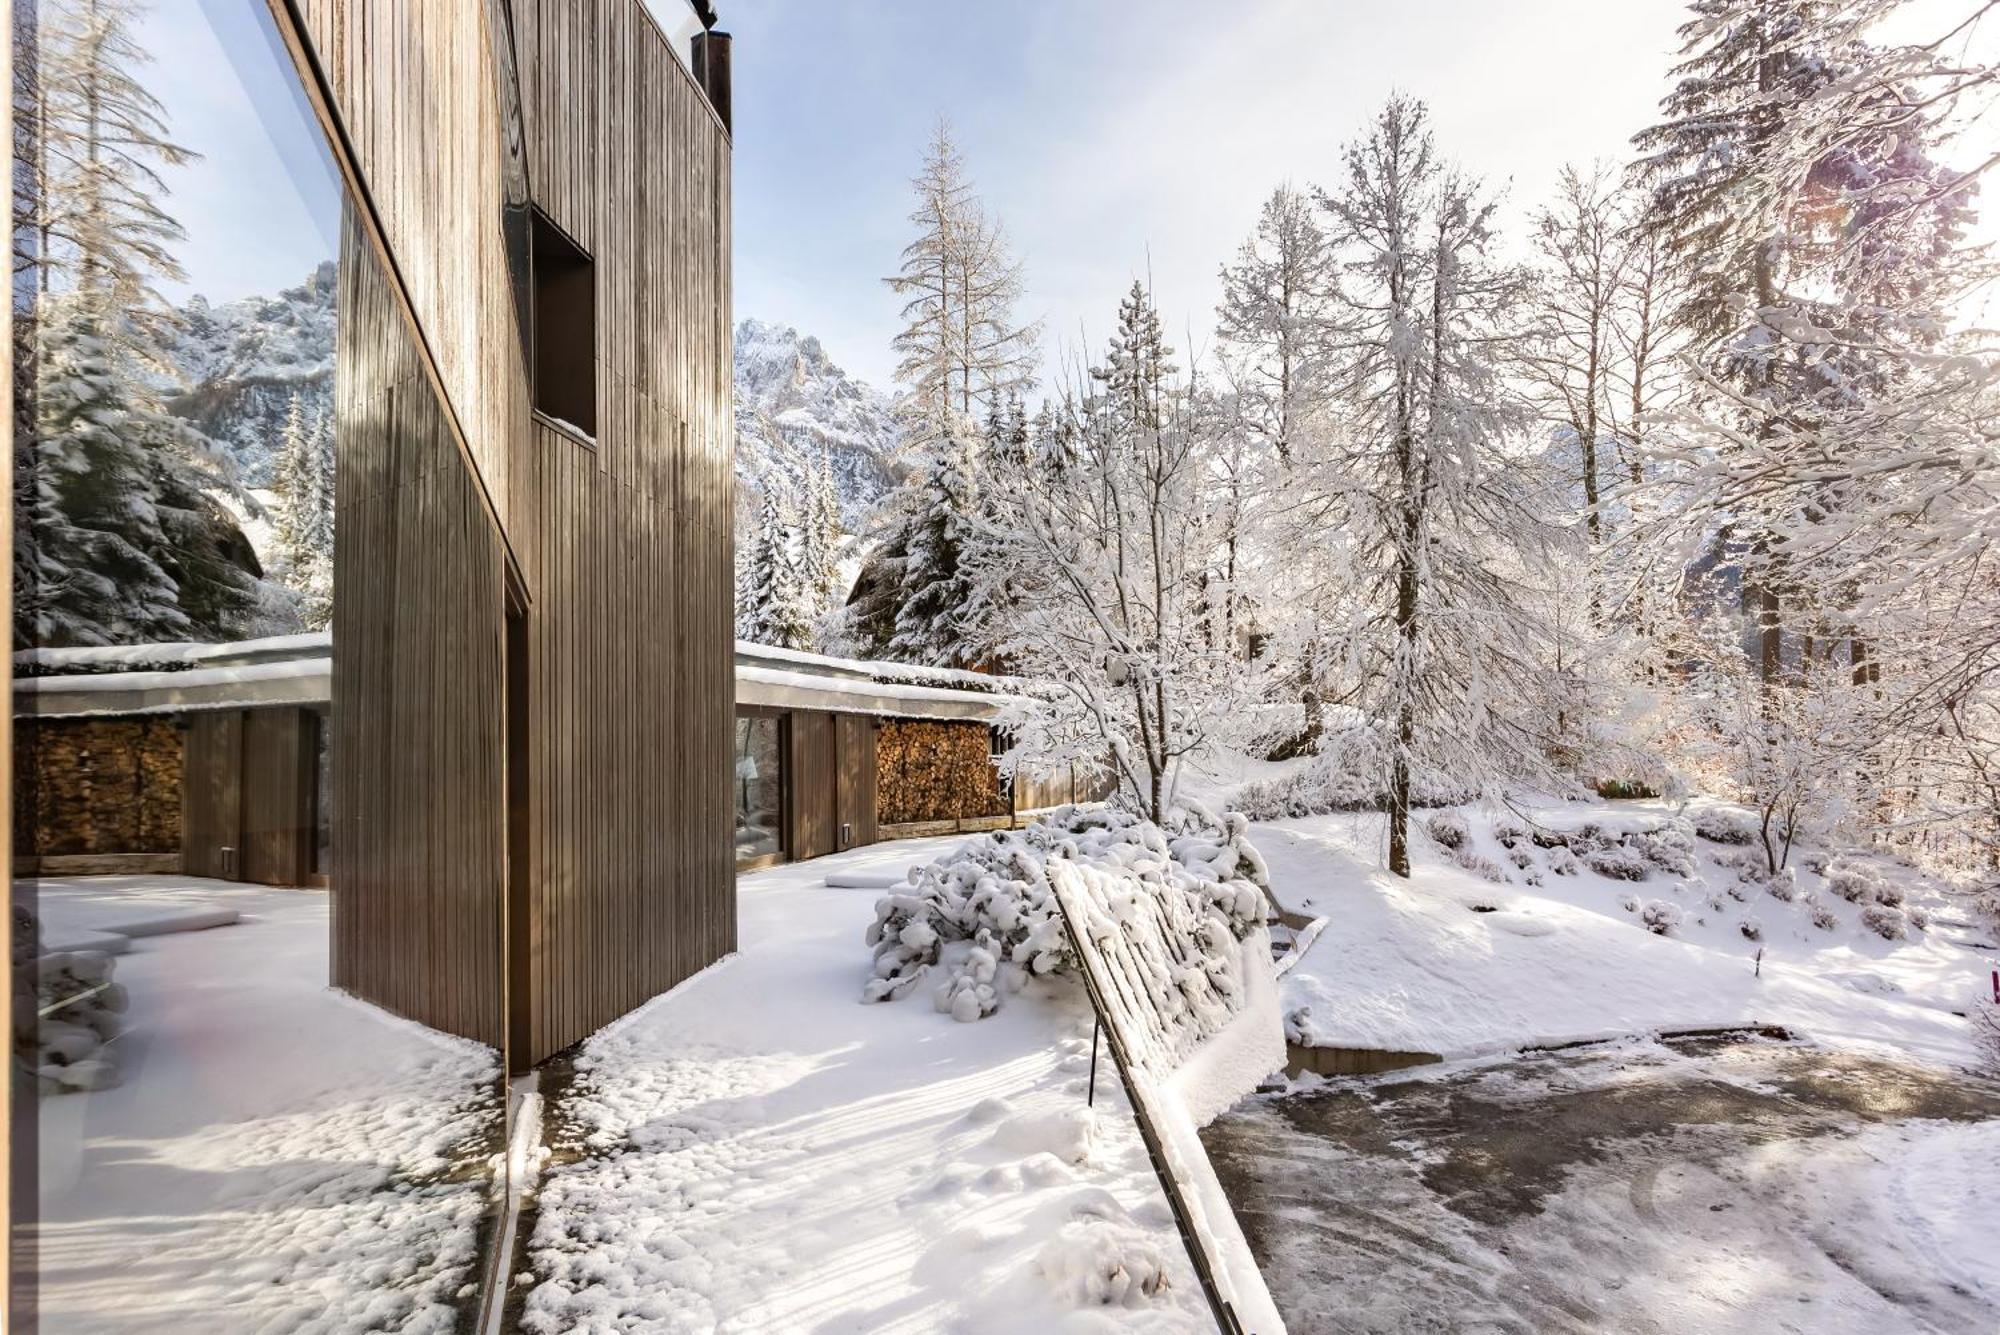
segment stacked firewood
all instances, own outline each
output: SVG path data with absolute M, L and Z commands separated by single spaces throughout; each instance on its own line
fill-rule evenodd
M 17 773 L 15 836 L 17 853 L 36 855 L 154 852 L 173 852 L 180 846 L 182 735 L 171 720 L 146 718 L 21 720 L 17 751 L 23 773 Z
M 984 723 L 885 719 L 877 737 L 877 797 L 880 822 L 890 824 L 1005 815 L 1011 807 L 993 762 L 990 730 Z

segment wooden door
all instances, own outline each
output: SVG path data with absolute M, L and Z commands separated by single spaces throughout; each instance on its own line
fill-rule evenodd
M 874 843 L 877 837 L 876 806 L 876 721 L 872 716 L 842 713 L 834 716 L 834 764 L 836 791 L 835 832 L 836 844 L 842 849 Z
M 311 881 L 316 823 L 313 817 L 318 718 L 303 708 L 263 708 L 240 714 L 240 850 L 233 878 L 270 885 L 303 886 Z
M 242 712 L 230 710 L 189 715 L 183 762 L 183 871 L 189 875 L 232 879 L 237 875 L 242 840 L 241 803 Z
M 833 716 L 823 712 L 795 709 L 788 717 L 788 750 L 785 783 L 791 827 L 790 856 L 797 861 L 835 851 L 837 830 Z

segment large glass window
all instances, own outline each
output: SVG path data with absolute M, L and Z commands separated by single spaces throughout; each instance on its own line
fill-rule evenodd
M 45 0 L 16 6 L 16 665 L 21 676 L 130 675 L 129 689 L 88 692 L 110 706 L 52 706 L 60 692 L 17 696 L 16 849 L 27 871 L 14 885 L 16 1315 L 39 1331 L 476 1330 L 504 1165 L 500 907 L 499 654 L 458 653 L 444 681 L 434 643 L 499 644 L 464 617 L 499 618 L 497 565 L 477 542 L 438 561 L 493 605 L 433 578 L 429 555 L 480 529 L 482 516 L 398 298 L 360 221 L 266 0 Z M 448 858 L 412 834 L 411 812 L 455 839 Z
M 782 719 L 776 715 L 739 715 L 735 722 L 735 844 L 738 863 L 774 856 L 782 852 Z

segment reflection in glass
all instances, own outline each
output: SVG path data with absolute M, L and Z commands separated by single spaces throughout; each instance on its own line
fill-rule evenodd
M 336 614 L 335 555 L 352 501 L 337 485 L 364 439 L 392 445 L 414 471 L 458 465 L 447 438 L 402 424 L 436 420 L 406 327 L 374 318 L 364 340 L 349 326 L 357 308 L 395 310 L 264 0 L 47 0 L 18 9 L 16 182 L 17 659 L 16 848 L 34 871 L 14 884 L 15 1066 L 36 1139 L 32 1217 L 13 1220 L 42 1332 L 470 1329 L 481 1301 L 502 1137 L 500 1063 L 494 1048 L 413 1022 L 328 985 L 343 832 L 332 796 L 365 785 L 342 768 L 391 718 L 341 718 L 332 687 Z M 467 1033 L 498 1031 L 498 985 L 454 999 Z M 397 626 L 370 624 L 339 646 L 341 663 L 388 657 Z M 341 546 L 343 571 L 368 554 Z
M 780 818 L 782 795 L 780 749 L 780 718 L 773 716 L 738 716 L 735 721 L 735 848 L 738 862 L 781 853 Z

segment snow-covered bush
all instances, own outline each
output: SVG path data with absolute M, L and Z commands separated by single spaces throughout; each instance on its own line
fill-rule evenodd
M 1641 922 L 1650 933 L 1670 937 L 1683 920 L 1683 912 L 1679 905 L 1667 901 L 1653 900 L 1646 903 L 1641 911 Z
M 1508 859 L 1517 869 L 1526 871 L 1534 867 L 1536 863 L 1534 856 L 1528 849 L 1516 846 L 1508 846 Z
M 1824 875 L 1827 888 L 1841 898 L 1854 903 L 1867 903 L 1878 902 L 1884 883 L 1872 868 L 1861 862 L 1842 856 L 1838 856 L 1828 863 Z
M 2000 935 L 2000 888 L 1986 889 L 1974 897 L 1972 904 L 1973 917 L 1981 923 L 1990 931 Z
M 1449 851 L 1458 852 L 1467 849 L 1471 839 L 1470 830 L 1463 815 L 1455 811 L 1441 811 L 1429 818 L 1425 824 L 1426 831 L 1435 842 Z
M 1649 873 L 1649 863 L 1635 850 L 1620 843 L 1592 849 L 1583 855 L 1583 862 L 1599 875 L 1612 879 L 1637 882 L 1646 879 Z
M 1900 908 L 1881 904 L 1869 904 L 1864 906 L 1860 915 L 1862 924 L 1886 940 L 1894 941 L 1904 939 L 1906 935 L 1907 917 Z
M 1493 824 L 1492 831 L 1494 839 L 1505 849 L 1516 850 L 1518 844 L 1527 839 L 1527 830 L 1522 826 L 1509 820 L 1503 820 Z
M 1762 941 L 1764 934 L 1764 930 L 1760 920 L 1755 915 L 1745 916 L 1739 924 L 1739 930 L 1746 939 L 1753 941 Z
M 1469 849 L 1460 849 L 1453 852 L 1452 861 L 1459 867 L 1488 881 L 1496 883 L 1505 883 L 1508 879 L 1501 867 L 1490 858 Z
M 1559 846 L 1549 850 L 1549 867 L 1552 873 L 1562 876 L 1571 876 L 1577 874 L 1578 862 L 1576 857 L 1568 848 Z
M 1722 845 L 1745 846 L 1752 844 L 1757 838 L 1756 830 L 1746 816 L 1725 809 L 1707 808 L 1695 813 L 1691 823 L 1692 832 L 1701 839 Z
M 884 1001 L 904 994 L 938 965 L 951 970 L 936 996 L 937 1007 L 966 1022 L 994 1013 L 1003 993 L 1028 978 L 1073 968 L 1075 958 L 1046 869 L 1051 860 L 1064 859 L 1132 876 L 1148 893 L 1180 895 L 1188 908 L 1224 928 L 1204 945 L 1218 951 L 1229 941 L 1240 940 L 1265 920 L 1268 872 L 1246 835 L 1248 821 L 1234 812 L 1219 820 L 1198 808 L 1176 813 L 1167 831 L 1121 808 L 1063 807 L 1021 831 L 1002 831 L 966 842 L 929 865 L 913 869 L 911 885 L 881 897 L 866 938 L 874 953 L 873 975 L 863 989 L 864 1001 Z
M 16 979 L 33 978 L 32 994 L 24 991 L 16 995 L 13 1042 L 16 1060 L 36 1077 L 37 1087 L 45 1094 L 109 1088 L 119 1082 L 117 1052 L 110 1042 L 119 1034 L 128 999 L 124 988 L 113 980 L 115 956 L 95 949 L 39 954 L 39 925 L 26 907 L 14 906 L 12 952 Z M 45 1018 L 37 1018 L 40 1010 L 61 1004 Z
M 1620 906 L 1625 912 L 1637 913 L 1642 905 L 1639 899 L 1635 894 L 1626 893 L 1619 898 Z
M 1827 906 L 1821 903 L 1815 903 L 1810 906 L 1809 920 L 1815 928 L 1828 931 L 1834 930 L 1840 924 L 1837 915 Z
M 1246 784 L 1234 794 L 1231 806 L 1253 820 L 1270 820 L 1357 811 L 1381 811 L 1385 806 L 1378 766 L 1343 755 L 1319 755 L 1310 762 L 1283 775 Z M 1412 777 L 1411 802 L 1415 808 L 1442 808 L 1469 801 L 1475 795 L 1461 788 L 1447 785 L 1419 774 Z
M 1925 909 L 1913 906 L 1907 906 L 1905 911 L 1910 927 L 1918 931 L 1929 931 L 1931 924 L 1930 915 Z
M 1976 996 L 1967 1013 L 1970 1020 L 1974 1045 L 1986 1069 L 2000 1073 L 2000 1001 L 1996 1001 L 1990 990 L 1983 988 Z
M 1768 878 L 1765 885 L 1767 893 L 1782 902 L 1793 902 L 1796 896 L 1796 877 L 1791 868 L 1785 868 L 1775 875 Z
M 1695 874 L 1692 827 L 1685 819 L 1675 818 L 1659 826 L 1634 833 L 1627 838 L 1628 844 L 1648 863 L 1677 876 L 1691 876 Z

